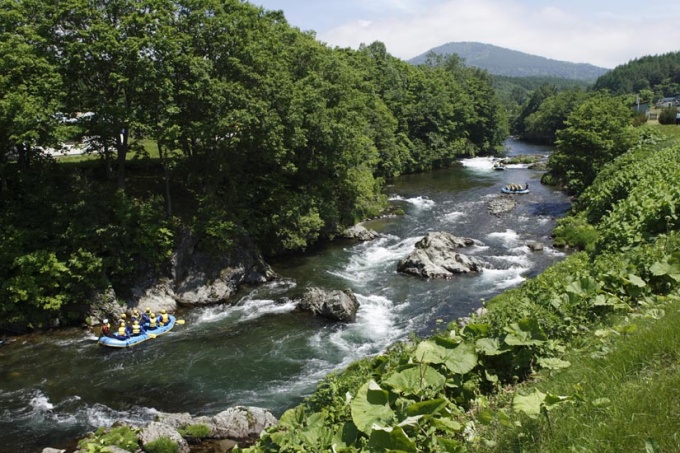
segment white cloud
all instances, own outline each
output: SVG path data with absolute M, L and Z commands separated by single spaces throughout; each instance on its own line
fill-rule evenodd
M 408 59 L 448 42 L 465 41 L 479 41 L 559 60 L 588 63 L 611 68 L 637 57 L 675 51 L 680 41 L 680 18 L 666 15 L 665 20 L 644 15 L 644 6 L 638 15 L 622 9 L 613 11 L 591 10 L 572 10 L 567 7 L 531 7 L 526 2 L 493 0 L 445 0 L 429 8 L 422 8 L 407 15 L 402 13 L 410 1 L 384 0 L 382 4 L 391 3 L 394 7 L 388 15 L 369 20 L 354 20 L 318 35 L 319 39 L 335 46 L 356 48 L 359 44 L 380 41 L 385 43 L 390 53 L 401 58 Z M 677 6 L 670 9 L 677 12 Z

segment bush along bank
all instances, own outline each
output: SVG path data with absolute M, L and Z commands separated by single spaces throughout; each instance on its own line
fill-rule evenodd
M 660 149 L 649 146 L 633 150 L 635 160 L 625 154 L 610 164 L 621 169 L 615 184 L 605 171 L 583 194 L 575 214 L 594 221 L 588 225 L 598 233 L 589 235 L 592 252 L 580 251 L 514 290 L 508 291 L 489 301 L 486 314 L 472 317 L 464 327 L 453 321 L 432 338 L 417 339 L 398 345 L 378 357 L 355 363 L 341 374 L 327 377 L 305 402 L 283 414 L 277 427 L 269 429 L 248 452 L 301 451 L 419 451 L 430 452 L 494 450 L 497 444 L 497 430 L 517 428 L 518 413 L 528 417 L 545 417 L 561 405 L 578 400 L 578 392 L 563 395 L 536 391 L 524 393 L 514 391 L 539 371 L 556 374 L 571 366 L 566 353 L 595 344 L 592 339 L 618 325 L 622 317 L 660 317 L 667 302 L 677 299 L 680 277 L 680 240 L 677 210 L 680 205 L 680 194 L 672 186 L 680 180 L 680 147 L 673 145 Z M 598 218 L 592 214 L 596 205 L 604 214 Z M 650 449 L 664 440 L 650 441 Z

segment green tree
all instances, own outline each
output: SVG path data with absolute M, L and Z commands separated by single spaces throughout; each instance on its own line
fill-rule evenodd
M 636 143 L 636 135 L 631 122 L 632 114 L 630 108 L 620 99 L 603 93 L 599 93 L 584 102 L 570 114 L 565 123 L 566 128 L 557 133 L 557 151 L 550 156 L 549 167 L 551 175 L 572 193 L 579 194 L 590 185 L 597 174 L 605 164 L 630 149 Z
M 55 35 L 65 79 L 70 80 L 67 107 L 72 112 L 94 112 L 94 116 L 83 124 L 86 135 L 98 137 L 105 151 L 110 145 L 116 150 L 117 172 L 117 183 L 120 188 L 125 187 L 125 166 L 132 132 L 138 125 L 145 81 L 155 54 L 151 41 L 160 22 L 157 17 L 158 6 L 164 4 L 158 0 L 100 0 L 92 1 L 75 0 L 60 4 L 59 33 Z
M 51 13 L 51 7 L 43 2 L 30 0 L 19 2 L 3 1 L 0 5 L 0 193 L 7 192 L 11 166 L 9 162 L 11 156 L 17 157 L 19 170 L 26 171 L 31 161 L 39 157 L 37 146 L 53 145 L 57 139 L 59 124 L 55 116 L 60 107 L 62 80 L 50 54 L 49 39 L 49 24 L 47 20 Z

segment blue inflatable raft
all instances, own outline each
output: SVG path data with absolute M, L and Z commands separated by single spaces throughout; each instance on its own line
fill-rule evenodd
M 99 338 L 98 343 L 100 345 L 115 348 L 125 348 L 130 347 L 168 332 L 175 326 L 176 320 L 175 316 L 169 314 L 169 323 L 164 326 L 160 326 L 153 330 L 143 331 L 140 335 L 134 336 L 130 336 L 125 339 L 120 339 L 115 336 L 103 336 Z

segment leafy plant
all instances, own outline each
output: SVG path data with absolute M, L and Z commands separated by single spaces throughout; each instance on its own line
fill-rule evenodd
M 108 446 L 115 446 L 127 451 L 134 452 L 139 448 L 136 430 L 127 426 L 120 426 L 108 430 L 101 428 L 86 438 L 79 441 L 79 449 L 88 453 L 104 453 L 108 451 Z

